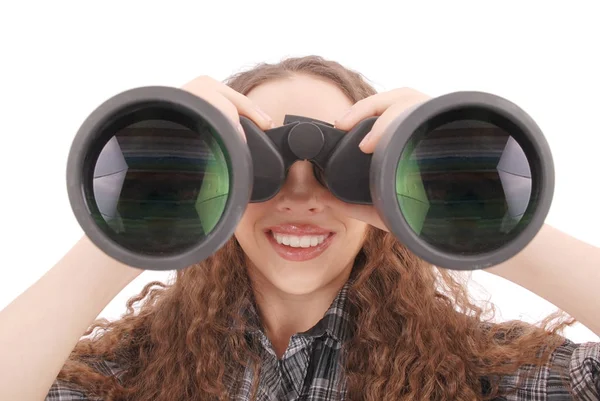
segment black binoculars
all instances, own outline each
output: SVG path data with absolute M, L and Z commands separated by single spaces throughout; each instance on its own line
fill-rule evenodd
M 303 116 L 287 115 L 282 126 L 264 131 L 244 116 L 240 120 L 247 139 L 246 144 L 230 120 L 210 103 L 184 90 L 167 87 L 143 87 L 122 92 L 100 105 L 83 123 L 73 141 L 67 164 L 67 191 L 73 211 L 85 234 L 106 254 L 133 267 L 152 270 L 182 269 L 208 258 L 232 236 L 249 202 L 264 202 L 279 193 L 291 165 L 299 159 L 312 162 L 317 180 L 343 202 L 373 205 L 392 234 L 417 255 L 442 269 L 473 270 L 493 266 L 511 258 L 530 242 L 543 225 L 551 204 L 554 188 L 554 167 L 550 149 L 539 127 L 528 114 L 512 102 L 492 94 L 480 92 L 457 92 L 435 97 L 404 112 L 389 126 L 372 154 L 366 154 L 357 147 L 378 118 L 366 118 L 347 133 L 330 124 Z

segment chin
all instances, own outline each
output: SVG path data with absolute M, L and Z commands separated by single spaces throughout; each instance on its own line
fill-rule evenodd
M 297 281 L 293 282 L 289 280 L 281 280 L 270 283 L 280 291 L 286 294 L 299 296 L 311 294 L 315 292 L 324 286 L 322 282 L 316 282 L 313 280 L 308 280 L 305 282 L 299 282 Z
M 265 280 L 269 282 L 271 286 L 284 293 L 292 295 L 305 295 L 314 293 L 324 288 L 329 286 L 334 282 L 339 281 L 346 276 L 347 268 L 327 261 L 315 261 L 298 263 L 278 260 L 280 261 L 263 264 L 268 270 L 261 269 L 261 274 Z
M 328 286 L 333 282 L 341 280 L 343 276 L 349 275 L 348 269 L 352 269 L 352 263 L 341 265 L 339 260 L 333 260 L 325 255 L 308 261 L 300 262 L 288 261 L 276 255 L 273 257 L 266 257 L 265 253 L 260 255 L 250 255 L 251 265 L 258 285 L 264 288 L 269 288 L 290 295 L 306 295 L 314 293 Z
M 288 265 L 269 272 L 265 277 L 271 284 L 279 290 L 285 293 L 295 295 L 303 295 L 312 293 L 325 286 L 328 281 L 318 270 L 322 269 L 324 265 L 304 266 L 290 266 Z

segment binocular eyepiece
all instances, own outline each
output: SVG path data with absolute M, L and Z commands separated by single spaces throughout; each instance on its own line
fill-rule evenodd
M 122 92 L 103 103 L 87 117 L 74 138 L 67 164 L 67 190 L 73 213 L 87 236 L 106 254 L 130 266 L 151 270 L 182 269 L 208 258 L 232 236 L 249 202 L 264 202 L 279 193 L 291 165 L 298 160 L 310 160 L 319 181 L 336 197 L 348 203 L 373 205 L 390 231 L 413 252 L 438 267 L 457 270 L 474 270 L 493 266 L 511 258 L 525 247 L 539 231 L 550 209 L 554 188 L 554 165 L 549 147 L 538 125 L 520 107 L 496 95 L 480 92 L 457 92 L 433 98 L 406 111 L 390 125 L 372 155 L 363 153 L 358 146 L 378 118 L 366 118 L 347 133 L 330 124 L 303 116 L 286 115 L 283 126 L 264 131 L 244 116 L 240 120 L 248 142 L 244 142 L 232 123 L 213 105 L 184 90 L 167 87 L 143 87 Z

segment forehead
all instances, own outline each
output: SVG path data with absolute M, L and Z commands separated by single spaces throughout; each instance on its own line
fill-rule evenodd
M 337 85 L 325 79 L 306 75 L 295 75 L 290 77 L 271 81 L 260 85 L 248 93 L 247 97 L 252 100 L 273 119 L 276 125 L 282 125 L 285 114 L 291 114 L 309 117 L 332 123 L 348 108 L 353 104 Z

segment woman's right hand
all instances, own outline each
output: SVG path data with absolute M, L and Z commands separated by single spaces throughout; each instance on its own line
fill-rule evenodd
M 183 85 L 181 89 L 185 90 L 207 101 L 217 108 L 227 117 L 228 117 L 241 134 L 245 142 L 246 140 L 244 132 L 239 120 L 242 115 L 250 119 L 263 130 L 274 128 L 273 120 L 251 100 L 244 95 L 234 90 L 223 83 L 208 76 L 200 76 Z
M 81 240 L 50 270 L 0 312 L 0 394 L 0 400 L 38 401 L 44 399 L 77 342 L 101 312 L 120 291 L 144 271 L 127 266 L 109 257 L 96 247 L 87 237 L 83 236 Z M 182 89 L 202 98 L 220 110 L 239 129 L 244 141 L 245 136 L 239 122 L 240 115 L 246 116 L 264 130 L 271 128 L 272 120 L 248 98 L 210 77 L 202 76 L 187 83 Z

